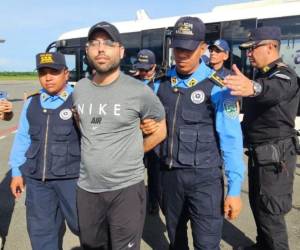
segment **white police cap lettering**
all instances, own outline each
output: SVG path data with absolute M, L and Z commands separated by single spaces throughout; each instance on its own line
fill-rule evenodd
M 67 120 L 71 118 L 72 116 L 72 111 L 69 109 L 64 109 L 62 110 L 61 110 L 59 115 L 62 120 Z
M 197 90 L 195 91 L 191 94 L 191 98 L 192 102 L 196 104 L 200 104 L 204 101 L 205 97 L 205 95 L 203 91 L 201 90 Z

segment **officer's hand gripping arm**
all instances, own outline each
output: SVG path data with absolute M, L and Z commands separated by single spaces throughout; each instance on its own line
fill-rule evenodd
M 165 139 L 167 134 L 166 124 L 166 120 L 164 119 L 160 121 L 158 121 L 156 122 L 158 127 L 157 128 L 154 132 L 144 137 L 144 152 L 148 152 Z

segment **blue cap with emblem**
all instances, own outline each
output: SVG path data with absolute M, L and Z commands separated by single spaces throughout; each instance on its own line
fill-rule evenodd
M 151 50 L 147 49 L 143 49 L 139 51 L 137 55 L 137 61 L 134 65 L 136 69 L 141 69 L 150 70 L 156 62 L 155 55 Z
M 217 40 L 212 44 L 208 47 L 209 49 L 215 47 L 216 47 L 220 50 L 227 53 L 230 51 L 229 45 L 228 45 L 227 41 L 223 40 L 224 39 L 220 39 L 218 40 Z
M 247 42 L 243 43 L 239 46 L 241 50 L 242 49 L 247 49 L 258 44 L 259 43 L 264 40 L 273 40 L 280 41 L 281 39 L 281 31 L 280 27 L 274 26 L 264 26 L 253 30 L 250 32 L 249 37 Z
M 183 17 L 179 18 L 175 24 L 171 37 L 171 47 L 174 48 L 179 48 L 188 50 L 192 51 L 196 49 L 198 46 L 200 42 L 205 40 L 205 26 L 201 19 L 200 19 L 196 17 L 185 16 L 187 17 Z
M 36 55 L 36 66 L 37 70 L 41 69 L 42 68 L 50 68 L 60 70 L 64 68 L 67 68 L 66 64 L 65 57 L 62 53 L 58 52 L 47 52 L 45 53 L 40 53 Z

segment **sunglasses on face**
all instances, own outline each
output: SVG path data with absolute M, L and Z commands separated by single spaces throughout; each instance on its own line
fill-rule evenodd
M 209 51 L 211 53 L 213 52 L 220 53 L 225 51 L 218 49 L 220 48 L 214 47 L 212 48 L 210 48 Z
M 252 46 L 249 48 L 248 47 L 248 52 L 252 52 L 256 49 L 263 46 L 270 45 L 274 46 L 276 49 L 277 45 L 276 44 L 270 43 L 259 43 L 261 44 L 256 44 Z

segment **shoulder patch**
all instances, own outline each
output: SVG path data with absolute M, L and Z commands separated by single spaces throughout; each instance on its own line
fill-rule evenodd
M 291 80 L 291 78 L 289 76 L 282 73 L 276 73 L 278 74 L 274 74 L 274 76 L 279 78 L 282 79 L 287 80 Z
M 235 99 L 231 98 L 228 98 L 223 101 L 223 105 L 224 111 L 226 116 L 232 119 L 234 119 L 238 117 L 239 113 L 239 107 L 238 103 Z
M 215 71 L 209 78 L 214 84 L 222 88 L 225 86 L 223 82 L 223 80 L 220 76 L 219 77 Z

